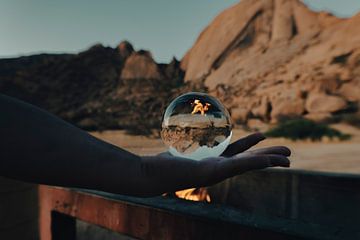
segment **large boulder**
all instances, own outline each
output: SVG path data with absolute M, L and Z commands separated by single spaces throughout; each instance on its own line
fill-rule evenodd
M 273 107 L 271 113 L 271 118 L 273 122 L 275 122 L 283 117 L 297 117 L 301 116 L 304 112 L 305 108 L 304 107 L 304 100 L 302 99 L 295 99 L 291 101 L 281 101 L 275 104 L 273 104 Z
M 307 98 L 305 106 L 306 106 L 306 110 L 310 113 L 332 113 L 343 109 L 347 106 L 347 102 L 342 98 L 338 96 L 335 96 L 327 95 L 323 93 L 319 93 L 317 94 L 313 94 L 311 95 Z
M 350 83 L 346 83 L 342 85 L 339 91 L 339 93 L 343 96 L 349 101 L 360 101 L 360 84 Z

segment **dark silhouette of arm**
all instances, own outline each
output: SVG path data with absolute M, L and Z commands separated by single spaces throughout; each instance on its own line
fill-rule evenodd
M 251 170 L 274 166 L 289 167 L 289 160 L 285 157 L 290 155 L 290 151 L 284 147 L 275 147 L 249 152 L 243 152 L 265 138 L 260 134 L 253 134 L 230 145 L 222 157 L 206 159 L 199 161 L 175 157 L 168 154 L 142 157 L 100 140 L 45 111 L 26 103 L 0 94 L 0 175 L 15 179 L 36 183 L 60 186 L 85 188 L 137 196 L 154 196 L 165 192 L 174 191 L 186 188 L 210 185 L 235 175 Z

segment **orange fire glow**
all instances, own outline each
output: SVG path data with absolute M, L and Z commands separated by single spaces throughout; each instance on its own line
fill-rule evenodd
M 195 99 L 193 103 L 191 104 L 194 105 L 193 112 L 192 110 L 191 114 L 195 114 L 195 113 L 199 112 L 202 114 L 200 115 L 205 115 L 205 112 L 209 110 L 209 107 L 212 105 L 208 103 L 207 104 L 206 102 L 204 106 L 200 101 L 201 100 Z
M 187 189 L 175 192 L 175 195 L 180 198 L 193 201 L 200 201 L 211 202 L 211 199 L 206 188 L 189 188 L 191 189 Z

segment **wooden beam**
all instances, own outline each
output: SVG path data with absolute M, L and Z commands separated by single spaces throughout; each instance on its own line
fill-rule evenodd
M 41 240 L 54 240 L 57 238 L 51 237 L 51 212 L 57 212 L 93 224 L 133 237 L 141 239 L 179 239 L 183 240 L 190 239 L 251 239 L 257 238 L 278 239 L 299 239 L 288 235 L 267 230 L 254 228 L 224 221 L 197 217 L 191 214 L 187 215 L 165 210 L 104 197 L 93 194 L 61 188 L 57 188 L 44 186 L 39 186 L 40 202 L 40 232 Z

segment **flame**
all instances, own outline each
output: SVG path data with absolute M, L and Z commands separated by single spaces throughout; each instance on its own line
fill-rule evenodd
M 175 192 L 175 195 L 179 198 L 180 198 L 193 201 L 200 201 L 211 202 L 211 199 L 206 188 L 189 188 L 191 189 L 187 189 Z
M 205 111 L 206 112 L 210 109 L 208 108 L 212 105 L 209 103 L 205 103 L 205 105 L 204 105 L 199 101 L 201 100 L 195 99 L 193 103 L 191 104 L 194 105 L 193 112 L 192 110 L 191 114 L 195 114 L 195 113 L 199 112 L 202 114 L 200 115 L 205 115 Z

